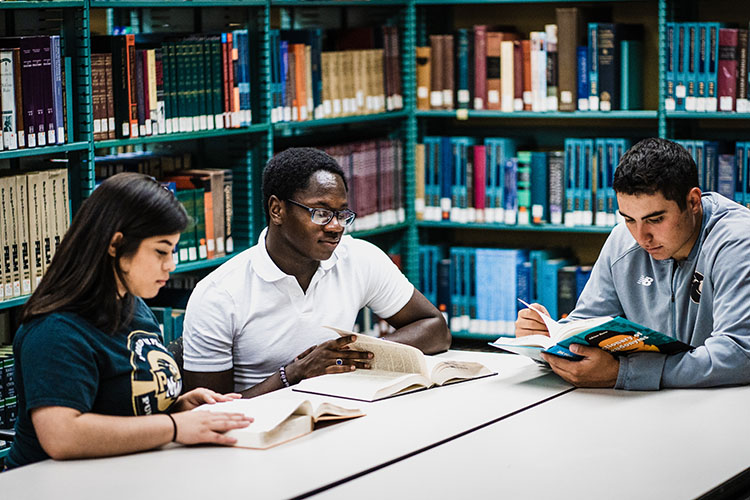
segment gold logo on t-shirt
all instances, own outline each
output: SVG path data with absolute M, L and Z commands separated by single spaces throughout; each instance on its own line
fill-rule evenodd
M 130 360 L 133 370 L 131 374 L 132 398 L 134 415 L 146 415 L 165 411 L 175 402 L 181 391 L 182 385 L 181 376 L 177 364 L 161 343 L 159 337 L 155 334 L 140 330 L 135 330 L 128 335 L 128 348 L 131 353 Z

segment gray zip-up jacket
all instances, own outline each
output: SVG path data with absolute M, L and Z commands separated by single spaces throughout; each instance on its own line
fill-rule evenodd
M 702 198 L 703 218 L 700 235 L 687 259 L 680 262 L 670 259 L 659 261 L 654 259 L 636 243 L 624 223 L 616 226 L 605 243 L 588 281 L 569 320 L 607 315 L 621 316 L 690 344 L 695 348 L 689 352 L 670 355 L 655 353 L 638 353 L 621 357 L 616 388 L 632 390 L 653 390 L 670 387 L 702 387 L 750 383 L 750 210 L 716 193 L 704 193 Z

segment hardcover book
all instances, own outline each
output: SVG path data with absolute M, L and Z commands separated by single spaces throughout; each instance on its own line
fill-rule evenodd
M 492 375 L 492 371 L 480 363 L 449 360 L 439 360 L 425 356 L 419 349 L 407 345 L 358 334 L 334 328 L 330 328 L 342 336 L 356 335 L 356 341 L 348 346 L 351 350 L 368 351 L 374 354 L 370 369 L 359 369 L 349 373 L 329 374 L 303 380 L 294 387 L 295 391 L 312 393 L 365 401 L 373 401 L 409 392 Z
M 350 419 L 366 415 L 358 409 L 346 408 L 325 401 L 314 407 L 310 401 L 297 399 L 270 399 L 256 398 L 254 399 L 240 399 L 212 404 L 202 405 L 191 411 L 201 411 L 243 413 L 255 420 L 247 427 L 228 431 L 225 435 L 238 439 L 234 446 L 255 449 L 267 449 L 303 436 L 313 431 L 318 423 Z

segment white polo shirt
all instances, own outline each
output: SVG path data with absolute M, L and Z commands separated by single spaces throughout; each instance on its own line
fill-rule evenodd
M 321 327 L 328 326 L 351 330 L 360 309 L 367 305 L 381 318 L 392 317 L 407 304 L 413 293 L 414 287 L 383 251 L 366 241 L 344 236 L 330 258 L 321 262 L 306 292 L 302 291 L 295 277 L 286 274 L 277 267 L 268 254 L 265 245 L 266 227 L 259 237 L 258 244 L 231 259 L 198 283 L 189 300 L 184 323 L 184 369 L 196 372 L 217 372 L 234 368 L 234 386 L 236 391 L 247 389 L 264 380 L 309 347 L 336 337 L 336 333 Z

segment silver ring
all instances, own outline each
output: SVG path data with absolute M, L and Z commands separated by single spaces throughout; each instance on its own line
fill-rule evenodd
M 335 362 L 337 366 L 338 364 L 339 366 L 343 364 L 343 360 L 341 358 L 337 358 Z

